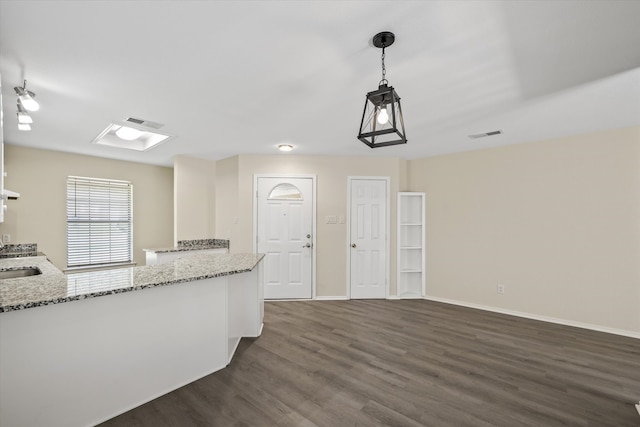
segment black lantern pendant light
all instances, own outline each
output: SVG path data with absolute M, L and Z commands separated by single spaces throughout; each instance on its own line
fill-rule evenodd
M 374 46 L 382 49 L 382 77 L 378 89 L 367 94 L 359 133 L 357 138 L 371 148 L 403 144 L 407 142 L 401 106 L 399 97 L 393 87 L 389 86 L 386 79 L 385 56 L 385 48 L 391 46 L 395 40 L 395 35 L 390 32 L 380 32 L 373 37 Z

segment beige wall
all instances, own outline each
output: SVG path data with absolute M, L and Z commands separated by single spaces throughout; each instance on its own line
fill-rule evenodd
M 408 161 L 390 158 L 277 155 L 269 156 L 243 155 L 215 162 L 179 156 L 175 164 L 175 181 L 171 168 L 160 167 L 5 145 L 6 187 L 22 194 L 20 200 L 8 202 L 9 209 L 0 232 L 11 234 L 13 242 L 36 243 L 60 269 L 66 268 L 65 187 L 67 175 L 122 179 L 134 182 L 134 252 L 138 265 L 144 265 L 143 247 L 171 246 L 174 239 L 213 237 L 231 239 L 231 252 L 253 251 L 253 178 L 255 174 L 308 174 L 317 175 L 317 296 L 346 296 L 347 243 L 346 224 L 325 224 L 325 215 L 347 215 L 347 176 L 389 176 L 391 180 L 391 250 L 390 295 L 395 295 L 396 191 L 425 191 L 427 198 L 427 296 L 640 334 L 640 126 L 552 140 Z M 496 285 L 505 285 L 505 295 L 496 294 Z M 174 220 L 174 185 L 176 190 Z
M 640 329 L 640 127 L 630 128 L 492 149 L 428 158 L 408 162 L 410 190 L 426 192 L 427 278 L 427 296 L 437 297 L 638 333 Z M 505 285 L 505 293 L 499 296 L 495 290 L 498 284 Z
M 215 230 L 215 199 L 216 161 L 200 159 L 184 156 L 175 156 L 174 161 L 174 240 L 176 245 L 178 240 L 186 240 L 214 238 Z
M 66 269 L 66 180 L 68 175 L 125 180 L 133 182 L 134 260 L 139 265 L 144 265 L 145 255 L 142 248 L 171 246 L 173 238 L 173 172 L 171 168 L 161 167 L 58 152 L 5 145 L 5 168 L 7 175 L 5 187 L 21 194 L 19 200 L 9 201 L 4 223 L 0 224 L 0 233 L 11 233 L 12 243 L 37 243 L 40 250 L 60 269 Z
M 253 252 L 253 187 L 255 174 L 308 174 L 317 176 L 317 204 L 316 257 L 317 269 L 316 295 L 321 296 L 347 296 L 347 228 L 346 224 L 326 224 L 324 219 L 326 215 L 347 216 L 347 176 L 390 176 L 391 248 L 390 294 L 395 295 L 395 223 L 397 191 L 402 190 L 400 186 L 404 172 L 405 161 L 395 158 L 274 155 L 270 156 L 243 155 L 217 162 L 217 195 L 216 232 L 219 237 L 231 236 L 231 252 Z M 223 185 L 229 186 L 222 195 Z
M 216 165 L 216 202 L 215 206 L 216 210 L 215 219 L 216 224 L 215 231 L 215 237 L 217 238 L 230 240 L 230 252 L 254 252 L 250 249 L 238 250 L 239 247 L 237 238 L 238 228 L 236 219 L 238 215 L 239 157 L 235 156 L 230 158 L 218 161 Z

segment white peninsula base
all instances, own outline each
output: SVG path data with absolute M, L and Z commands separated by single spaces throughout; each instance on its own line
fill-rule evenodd
M 263 309 L 261 268 L 257 265 L 252 271 L 65 303 L 2 313 L 0 328 L 2 343 L 0 350 L 0 426 L 85 426 L 99 423 L 225 367 L 230 361 L 241 337 L 255 337 L 261 334 Z

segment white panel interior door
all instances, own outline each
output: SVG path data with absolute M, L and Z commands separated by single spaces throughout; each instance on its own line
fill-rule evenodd
M 266 254 L 263 263 L 265 270 L 265 299 L 306 299 L 312 297 L 312 261 L 313 241 L 312 237 L 313 205 L 313 186 L 311 178 L 281 178 L 259 177 L 257 181 L 258 194 L 257 252 Z
M 352 179 L 350 193 L 351 197 L 350 204 L 350 295 L 352 299 L 359 299 L 386 298 L 387 240 L 387 181 L 379 179 Z

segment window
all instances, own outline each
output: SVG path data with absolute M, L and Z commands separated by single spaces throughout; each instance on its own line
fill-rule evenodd
M 132 262 L 132 194 L 133 190 L 131 182 L 69 176 L 67 182 L 67 268 L 99 266 Z
M 299 189 L 293 185 L 288 183 L 281 183 L 272 189 L 268 196 L 268 200 L 303 200 L 302 195 Z

